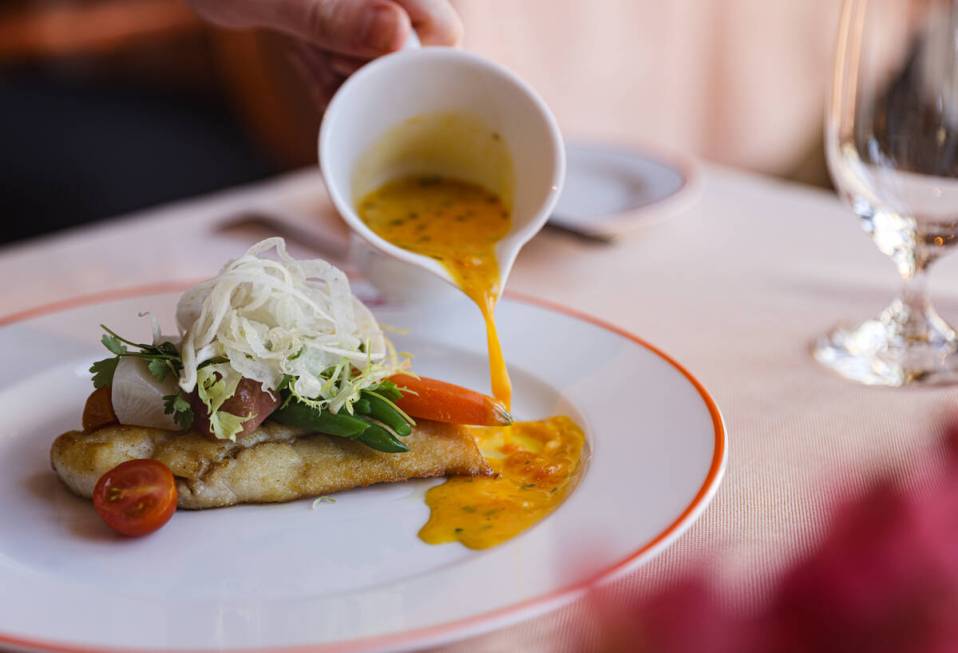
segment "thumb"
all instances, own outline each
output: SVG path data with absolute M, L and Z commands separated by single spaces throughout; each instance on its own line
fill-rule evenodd
M 284 32 L 322 49 L 361 58 L 370 58 L 401 49 L 412 29 L 409 17 L 404 9 L 390 0 L 270 0 L 191 0 L 194 7 L 208 19 L 224 26 L 237 28 L 260 27 Z

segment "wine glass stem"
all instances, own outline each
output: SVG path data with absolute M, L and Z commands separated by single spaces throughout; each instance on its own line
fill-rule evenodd
M 901 301 L 909 310 L 917 314 L 924 314 L 930 307 L 930 303 L 928 295 L 927 282 L 928 277 L 926 265 L 921 265 L 912 270 L 909 274 L 902 274 L 903 282 L 901 292 Z
M 902 274 L 903 283 L 900 295 L 886 310 L 882 317 L 884 322 L 892 327 L 905 343 L 928 344 L 937 346 L 954 343 L 955 334 L 933 308 L 929 299 L 927 286 L 929 259 L 924 257 L 920 263 L 907 272 Z

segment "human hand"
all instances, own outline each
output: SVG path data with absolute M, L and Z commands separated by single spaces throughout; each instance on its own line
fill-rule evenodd
M 318 104 L 324 107 L 342 82 L 365 63 L 377 57 L 401 49 L 414 29 L 423 45 L 458 45 L 462 35 L 462 23 L 448 0 L 188 0 L 199 14 L 212 23 L 229 28 L 265 28 L 289 34 L 297 41 L 293 54 L 294 62 L 307 79 Z

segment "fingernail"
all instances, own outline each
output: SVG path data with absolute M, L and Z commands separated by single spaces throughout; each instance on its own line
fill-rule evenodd
M 361 34 L 362 42 L 368 47 L 381 52 L 388 52 L 396 49 L 401 45 L 396 43 L 398 28 L 397 12 L 390 7 L 384 6 L 379 6 L 367 12 L 364 18 L 363 28 Z

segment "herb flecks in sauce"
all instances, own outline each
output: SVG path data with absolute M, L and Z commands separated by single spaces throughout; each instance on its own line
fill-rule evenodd
M 498 474 L 499 478 L 479 477 L 454 477 L 427 492 L 426 502 L 432 511 L 429 520 L 420 530 L 419 537 L 428 543 L 435 544 L 458 541 L 472 549 L 489 548 L 515 537 L 547 516 L 561 504 L 575 486 L 581 472 L 581 462 L 585 439 L 582 430 L 569 417 L 555 417 L 540 421 L 516 423 L 508 427 L 475 428 L 474 432 L 484 455 Z
M 480 307 L 486 324 L 491 381 L 493 395 L 508 406 L 511 402 L 511 386 L 493 318 L 493 312 L 501 291 L 499 269 L 494 246 L 507 235 L 511 226 L 510 211 L 496 194 L 469 182 L 437 176 L 412 176 L 391 181 L 358 201 L 361 218 L 382 238 L 405 249 L 431 257 L 444 265 L 462 290 Z M 418 217 L 414 220 L 408 219 L 414 214 Z
M 508 427 L 471 428 L 485 457 L 500 476 L 496 477 L 455 477 L 429 490 L 425 498 L 432 514 L 418 535 L 431 545 L 457 541 L 470 548 L 481 549 L 495 546 L 516 536 L 546 517 L 564 501 L 578 481 L 585 439 L 582 430 L 568 417 L 556 417 L 536 422 L 520 422 Z M 478 305 L 486 322 L 492 394 L 508 405 L 511 399 L 511 387 L 492 314 L 501 290 L 495 246 L 511 229 L 510 208 L 495 194 L 473 183 L 436 176 L 413 176 L 393 180 L 359 200 L 360 215 L 375 233 L 393 244 L 437 260 L 444 265 L 460 288 Z

